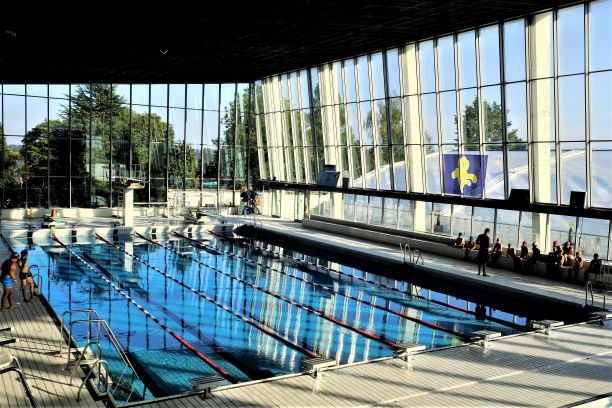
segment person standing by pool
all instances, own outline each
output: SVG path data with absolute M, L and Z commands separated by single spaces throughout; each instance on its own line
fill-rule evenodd
M 490 229 L 486 228 L 483 234 L 478 235 L 476 242 L 479 246 L 478 259 L 479 266 L 478 271 L 478 275 L 480 275 L 481 267 L 482 267 L 483 276 L 488 276 L 486 273 L 486 265 L 489 259 L 489 255 L 490 239 L 489 235 Z
M 34 284 L 28 263 L 28 251 L 24 249 L 21 253 L 21 258 L 17 261 L 17 265 L 20 270 L 19 274 L 19 278 L 21 281 L 21 290 L 24 302 L 28 302 L 36 297 L 35 295 L 35 284 Z M 30 284 L 31 294 L 30 300 L 26 298 L 26 293 L 25 289 L 26 287 L 26 283 Z
M 17 267 L 16 263 L 19 256 L 17 252 L 13 252 L 10 258 L 3 262 L 0 268 L 0 280 L 3 286 L 3 293 L 0 302 L 0 311 L 3 312 L 8 309 L 13 309 L 17 307 L 14 300 L 14 287 L 17 283 L 17 280 L 15 276 L 15 272 Z M 4 308 L 5 301 L 8 301 L 8 308 Z

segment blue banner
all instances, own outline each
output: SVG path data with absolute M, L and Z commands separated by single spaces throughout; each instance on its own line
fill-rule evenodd
M 445 194 L 451 194 L 482 198 L 484 193 L 487 162 L 487 155 L 473 154 L 443 154 L 443 190 Z

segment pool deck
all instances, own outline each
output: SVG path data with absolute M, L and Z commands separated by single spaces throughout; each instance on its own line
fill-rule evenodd
M 0 313 L 0 328 L 12 327 L 12 331 L 8 333 L 1 333 L 0 338 L 18 338 L 20 342 L 1 346 L 19 359 L 28 383 L 37 402 L 40 407 L 105 407 L 104 403 L 94 400 L 87 389 L 82 389 L 80 401 L 76 401 L 77 391 L 81 383 L 82 373 L 70 386 L 70 370 L 64 370 L 66 365 L 65 346 L 63 358 L 57 354 L 59 347 L 59 331 L 47 310 L 40 301 L 22 303 L 21 294 L 17 294 L 15 299 L 19 305 L 16 309 Z M 0 375 L 0 406 L 9 408 L 30 406 L 16 371 Z
M 611 392 L 610 381 L 612 377 L 612 321 L 603 326 L 598 324 L 580 324 L 554 329 L 551 334 L 532 333 L 509 336 L 491 341 L 487 348 L 474 344 L 432 351 L 414 355 L 413 368 L 407 368 L 405 362 L 397 358 L 388 358 L 370 362 L 327 369 L 316 379 L 308 375 L 293 376 L 250 384 L 238 385 L 217 389 L 211 398 L 203 400 L 197 395 L 158 400 L 142 406 L 165 408 L 176 407 L 259 407 L 372 406 L 537 406 L 548 407 L 579 403 Z
M 425 263 L 416 267 L 427 272 L 447 274 L 458 280 L 467 281 L 478 284 L 481 288 L 492 287 L 503 288 L 503 290 L 527 293 L 549 299 L 581 306 L 585 304 L 585 286 L 553 280 L 531 275 L 523 275 L 504 269 L 487 266 L 487 273 L 489 277 L 478 276 L 478 266 L 473 262 L 449 258 L 431 253 L 421 252 Z M 289 237 L 297 238 L 302 242 L 317 245 L 323 243 L 329 247 L 334 247 L 340 251 L 365 254 L 374 259 L 383 259 L 398 264 L 402 264 L 403 256 L 398 246 L 392 246 L 374 242 L 303 227 L 300 223 L 276 219 L 262 218 L 262 224 L 257 223 L 257 229 L 283 234 Z M 596 289 L 593 293 L 593 305 L 599 307 L 603 306 L 604 294 Z M 612 292 L 606 301 L 608 309 L 612 301 Z M 236 217 L 231 220 L 236 224 L 240 222 L 240 217 Z M 246 219 L 247 224 L 253 221 Z M 589 305 L 591 300 L 589 293 Z
M 565 326 L 554 329 L 550 335 L 532 332 L 492 340 L 486 349 L 475 343 L 457 347 L 429 351 L 414 355 L 413 368 L 407 368 L 404 360 L 389 358 L 327 369 L 316 379 L 308 375 L 300 374 L 224 387 L 214 391 L 213 397 L 205 400 L 193 394 L 164 398 L 131 406 L 170 407 L 212 407 L 251 406 L 255 407 L 304 406 L 557 406 L 580 403 L 604 395 L 610 400 L 612 372 L 612 320 L 603 325 L 590 323 Z M 42 407 L 104 407 L 85 390 L 79 403 L 75 400 L 80 381 L 69 386 L 69 372 L 64 370 L 65 358 L 58 357 L 58 329 L 45 307 L 39 302 L 21 304 L 17 309 L 0 314 L 0 327 L 13 326 L 12 336 L 20 338 L 20 343 L 4 346 L 19 358 L 36 399 Z M 437 269 L 453 274 L 462 279 L 486 280 L 490 284 L 537 292 L 543 296 L 584 305 L 584 287 L 491 268 L 489 278 L 479 277 L 473 263 L 424 253 L 425 266 L 435 264 Z M 261 217 L 263 224 L 257 228 L 298 236 L 306 241 L 316 241 L 401 262 L 402 255 L 398 248 L 304 228 L 297 223 Z M 6 374 L 0 377 L 0 407 L 29 406 L 15 374 Z M 235 217 L 232 221 L 250 223 L 250 218 Z M 92 227 L 108 225 L 108 220 L 98 220 Z M 1 248 L 0 255 L 5 259 L 8 255 L 8 248 Z M 602 296 L 596 292 L 595 304 L 601 304 Z M 17 302 L 21 302 L 21 294 L 16 294 Z

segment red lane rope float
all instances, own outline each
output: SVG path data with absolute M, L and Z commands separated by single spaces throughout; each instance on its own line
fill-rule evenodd
M 342 296 L 377 309 L 396 315 L 405 319 L 427 327 L 447 333 L 467 341 L 471 340 L 471 336 L 439 325 L 435 323 L 428 322 L 401 312 L 395 311 L 386 307 L 367 301 L 358 298 L 347 294 L 336 291 L 326 286 L 282 271 L 260 263 L 256 264 L 294 279 L 314 286 L 333 294 Z M 243 257 L 222 250 L 218 250 L 227 253 L 228 255 L 235 256 L 249 262 L 255 263 L 255 262 Z M 189 238 L 175 232 L 175 235 L 188 240 L 199 242 L 199 241 Z
M 216 306 L 238 318 L 248 324 L 258 329 L 268 335 L 280 341 L 287 346 L 313 358 L 318 358 L 319 356 L 313 352 L 290 341 L 284 338 L 280 335 L 239 314 L 233 310 L 204 294 L 204 292 L 198 290 L 181 282 L 175 278 L 169 275 L 135 255 L 128 252 L 96 233 L 95 236 L 107 244 L 122 252 L 145 265 L 149 268 L 161 274 L 170 280 L 180 285 L 186 289 L 203 298 Z
M 181 257 L 188 259 L 205 266 L 216 272 L 226 276 L 247 286 L 293 305 L 334 323 L 340 326 L 353 331 L 371 339 L 381 343 L 391 348 L 396 349 L 397 345 L 392 342 L 358 328 L 351 326 L 341 321 L 329 316 L 318 310 L 306 305 L 301 304 L 275 293 L 252 284 L 242 279 L 236 277 L 204 263 L 194 258 L 183 255 L 175 251 L 174 249 L 167 247 L 140 234 L 135 232 L 136 235 L 145 240 L 172 252 Z
M 220 367 L 176 333 L 139 304 L 126 293 L 105 276 L 84 260 L 77 254 L 54 235 L 53 234 L 52 238 L 77 258 L 91 270 L 104 280 L 119 293 L 134 305 L 147 316 L 178 341 L 222 376 L 232 383 L 240 383 L 237 379 Z
M 401 290 L 387 285 L 343 272 L 335 269 L 324 267 L 327 270 L 350 278 L 355 279 L 393 291 L 401 293 L 406 293 Z M 453 309 L 472 315 L 477 315 L 474 311 L 434 299 L 429 299 L 420 295 L 410 295 L 420 299 L 434 303 Z M 520 330 L 524 330 L 525 326 L 516 323 L 510 322 L 491 316 L 485 316 L 485 319 L 498 323 Z M 310 264 L 316 267 L 320 266 L 309 261 L 303 260 L 287 255 L 282 255 L 283 257 L 293 259 Z

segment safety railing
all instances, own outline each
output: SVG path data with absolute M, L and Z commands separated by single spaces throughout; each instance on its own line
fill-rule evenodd
M 603 307 L 601 308 L 606 309 L 606 297 L 608 293 L 612 292 L 612 290 L 606 290 L 605 292 L 604 290 L 603 297 Z
M 98 387 L 101 383 L 101 378 L 104 378 L 104 384 L 105 388 L 103 392 L 98 391 L 100 395 L 108 395 L 110 390 L 109 385 L 109 371 L 108 362 L 102 359 L 99 359 L 92 364 L 91 368 L 85 377 L 78 390 L 76 400 L 80 402 L 80 395 L 83 387 L 87 382 L 92 374 L 96 374 L 96 367 L 98 370 L 97 374 L 98 376 Z M 104 365 L 104 370 L 102 369 Z
M 420 259 L 422 265 L 424 265 L 424 260 L 421 253 L 419 249 L 412 250 L 408 243 L 404 244 L 400 243 L 399 245 L 403 255 L 403 261 L 404 265 L 407 262 L 414 265 L 418 265 Z
M 103 332 L 108 339 L 109 343 L 119 356 L 125 367 L 120 376 L 115 382 L 115 387 L 119 387 L 122 382 L 125 375 L 126 369 L 129 369 L 130 381 L 131 386 L 128 391 L 127 402 L 136 391 L 133 385 L 136 381 L 141 382 L 137 374 L 135 369 L 120 345 L 112 330 L 106 321 L 100 318 L 96 311 L 92 309 L 82 309 L 78 310 L 70 310 L 63 313 L 61 317 L 61 329 L 60 336 L 63 336 L 63 331 L 66 330 L 64 323 L 67 314 L 83 313 L 87 315 L 87 319 L 77 319 L 70 322 L 68 329 L 68 335 L 69 341 L 74 341 L 73 336 L 73 330 L 75 325 L 86 324 L 87 329 L 86 344 L 80 351 L 80 356 L 73 369 L 73 373 L 85 357 L 88 350 L 91 350 L 94 345 L 97 347 L 94 364 L 102 360 L 101 345 L 101 339 Z M 69 347 L 67 355 L 67 369 L 69 366 L 72 353 Z M 142 400 L 146 394 L 146 387 L 143 382 Z M 63 348 L 63 341 L 60 341 L 60 355 Z M 95 333 L 92 333 L 92 323 L 96 329 Z M 105 361 L 107 367 L 106 375 L 108 378 L 108 363 Z M 113 390 L 111 387 L 107 392 Z M 89 378 L 88 374 L 85 381 Z M 100 384 L 100 376 L 98 380 Z
M 588 294 L 590 290 L 591 298 L 591 305 L 595 304 L 594 303 L 593 286 L 591 282 L 592 281 L 588 281 L 585 288 L 585 306 L 589 305 L 588 304 Z

